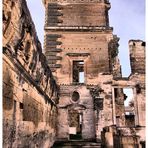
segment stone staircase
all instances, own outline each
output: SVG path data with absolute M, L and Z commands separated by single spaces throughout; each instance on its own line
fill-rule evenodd
M 96 142 L 82 141 L 74 141 L 70 140 L 72 141 L 56 141 L 52 147 L 53 148 L 101 148 L 101 142 Z

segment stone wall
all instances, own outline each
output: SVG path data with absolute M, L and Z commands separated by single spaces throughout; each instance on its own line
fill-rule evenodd
M 112 105 L 113 107 L 112 100 L 112 90 L 111 83 L 113 76 L 109 75 L 107 75 L 99 74 L 98 77 L 99 81 L 98 85 L 91 85 L 83 84 L 71 85 L 61 84 L 60 87 L 60 96 L 59 107 L 58 118 L 57 131 L 57 135 L 59 139 L 69 139 L 69 125 L 70 123 L 68 111 L 72 109 L 79 111 L 82 115 L 82 139 L 86 140 L 90 140 L 94 139 L 99 140 L 101 137 L 101 132 L 103 128 L 103 127 L 108 126 L 113 124 L 113 120 Z M 76 102 L 72 100 L 73 93 L 75 91 L 79 93 L 79 98 Z
M 96 32 L 91 33 L 83 29 L 83 33 L 79 30 L 71 31 L 55 31 L 57 32 L 51 31 L 46 31 L 45 34 L 45 54 L 48 60 L 48 63 L 53 72 L 54 76 L 57 77 L 58 84 L 62 84 L 64 81 L 64 84 L 69 84 L 73 83 L 73 78 L 72 80 L 73 74 L 73 61 L 84 61 L 84 70 L 85 76 L 84 83 L 97 85 L 99 81 L 98 80 L 98 73 L 109 73 L 114 75 L 115 76 L 121 76 L 120 65 L 119 61 L 117 57 L 118 53 L 118 38 L 112 35 L 112 31 L 111 29 L 101 30 L 97 30 L 96 28 Z
M 73 86 L 69 85 L 60 85 L 60 93 L 59 110 L 58 115 L 57 134 L 57 138 L 62 139 L 66 139 L 68 140 L 70 136 L 69 132 L 70 124 L 70 114 L 68 114 L 72 111 L 76 111 L 82 115 L 82 130 L 81 135 L 82 133 L 82 139 L 86 140 L 90 140 L 95 139 L 95 121 L 93 115 L 94 117 L 94 110 L 93 99 L 91 95 L 89 90 L 86 85 Z M 79 98 L 77 101 L 73 101 L 72 99 L 72 95 L 75 91 L 79 93 Z
M 131 72 L 132 72 L 129 77 L 125 78 L 121 77 L 115 77 L 112 81 L 112 96 L 113 110 L 114 126 L 105 127 L 101 133 L 102 145 L 104 147 L 132 147 L 145 147 L 145 143 L 146 139 L 145 130 L 146 123 L 145 122 L 145 117 L 146 111 L 145 106 L 146 102 L 145 93 L 145 42 L 144 42 L 140 40 L 130 40 L 129 42 L 130 56 L 131 68 Z M 125 112 L 126 108 L 124 106 L 123 102 L 125 98 L 121 90 L 125 89 L 123 88 L 131 88 L 133 91 L 133 111 L 131 112 L 135 113 L 131 116 L 125 116 Z M 116 117 L 117 117 L 121 120 L 123 116 L 123 123 L 119 125 L 119 122 Z M 120 90 L 121 94 L 120 92 L 118 96 L 117 90 Z
M 109 1 L 101 0 L 96 0 L 88 1 L 74 0 L 76 1 L 70 0 L 62 1 L 58 0 L 53 2 L 52 0 L 44 0 L 45 7 L 46 11 L 45 30 L 45 44 L 44 42 L 45 54 L 49 65 L 53 73 L 56 78 L 58 84 L 60 84 L 60 100 L 58 113 L 57 136 L 60 139 L 69 139 L 69 127 L 70 123 L 69 119 L 69 108 L 72 108 L 82 114 L 82 139 L 88 140 L 93 139 L 99 140 L 101 137 L 101 131 L 104 126 L 111 125 L 113 124 L 112 103 L 112 91 L 111 82 L 114 76 L 121 76 L 120 65 L 117 55 L 118 55 L 118 44 L 119 38 L 113 34 L 113 28 L 109 27 L 108 12 L 110 5 Z M 72 96 L 74 91 L 78 91 L 80 98 L 78 102 L 71 101 Z M 80 78 L 80 72 L 83 72 L 84 76 L 84 82 L 80 82 L 78 79 Z
M 120 133 L 124 132 L 124 127 L 125 129 L 130 127 L 131 131 L 132 130 L 134 129 L 135 133 L 134 134 L 140 138 L 138 139 L 142 142 L 145 141 L 145 132 L 144 130 L 146 125 L 145 120 L 146 109 L 145 106 L 145 75 L 143 74 L 132 74 L 128 77 L 130 78 L 122 79 L 124 78 L 117 79 L 113 81 L 112 86 L 114 88 L 122 89 L 127 88 L 131 88 L 133 91 L 133 105 L 134 105 L 133 109 L 134 117 L 130 117 L 130 120 L 126 120 L 125 115 L 125 110 L 126 110 L 125 106 L 123 111 L 121 107 L 120 108 L 120 109 L 115 106 L 113 110 L 114 114 L 113 116 L 115 117 L 119 114 L 117 114 L 118 112 L 123 116 L 119 116 L 119 119 L 124 119 L 126 121 L 124 123 L 119 125 L 116 117 L 114 120 L 116 124 L 118 128 L 119 127 L 123 128 L 122 132 Z M 131 120 L 135 120 L 133 121 L 132 122 L 133 124 L 131 125 Z M 132 131 L 130 136 L 134 135 L 133 134 Z M 120 100 L 121 99 L 117 100 L 120 101 Z M 125 118 L 120 118 L 123 117 Z M 125 132 L 126 134 L 126 129 Z M 116 101 L 116 98 L 115 99 Z M 130 110 L 131 112 L 131 109 Z
M 84 33 L 79 32 L 75 33 L 73 32 L 69 32 L 61 33 L 63 32 L 50 33 L 46 33 L 45 52 L 45 54 L 49 62 L 48 62 L 50 67 L 55 71 L 55 76 L 59 79 L 57 79 L 59 84 L 65 83 L 69 84 L 73 82 L 72 77 L 73 61 L 84 61 L 84 63 L 85 83 L 90 84 L 97 84 L 97 81 L 98 73 L 105 73 L 110 72 L 109 55 L 108 50 L 108 40 L 112 35 L 110 30 L 108 35 L 106 31 L 105 31 L 100 34 L 101 33 L 90 33 L 86 32 Z M 64 81 L 66 77 L 67 81 Z
M 139 136 L 136 135 L 135 130 L 136 129 L 127 128 L 123 127 L 125 128 L 119 128 L 115 126 L 111 126 L 109 127 L 105 127 L 102 132 L 101 134 L 102 138 L 102 147 L 109 148 L 121 148 L 119 147 L 126 148 L 134 148 L 136 147 L 141 148 L 141 145 L 139 141 Z
M 132 73 L 146 74 L 145 73 L 145 49 L 146 43 L 144 41 L 140 40 L 130 40 L 129 43 L 130 55 L 131 69 Z
M 57 109 L 56 105 L 58 102 L 58 86 L 56 83 L 48 66 L 45 56 L 43 55 L 41 45 L 36 34 L 36 31 L 33 23 L 28 9 L 25 0 L 20 0 L 12 1 L 4 0 L 3 3 L 3 147 L 17 147 L 21 148 L 26 147 L 50 147 L 53 143 L 55 139 L 56 129 L 56 125 Z
M 47 27 L 52 26 L 65 26 L 63 27 L 70 26 L 108 26 L 108 11 L 110 7 L 110 5 L 109 3 L 105 3 L 101 1 L 96 1 L 94 4 L 94 1 L 90 2 L 82 1 L 78 1 L 63 1 L 60 3 L 57 1 L 51 2 L 53 1 L 45 1 L 46 5 L 46 23 L 45 23 Z M 107 17 L 104 17 L 105 16 Z
M 131 40 L 129 41 L 130 57 L 131 68 L 132 74 L 130 76 L 130 80 L 136 83 L 135 87 L 135 91 L 137 103 L 137 115 L 138 113 L 137 121 L 137 125 L 142 126 L 140 127 L 145 127 L 146 123 L 145 124 L 146 118 L 145 120 L 146 106 L 146 101 L 145 94 L 146 96 L 145 89 L 145 78 L 146 80 L 145 73 L 145 62 L 146 64 L 145 55 L 146 43 L 144 41 L 140 40 Z M 143 137 L 142 134 L 141 136 Z M 144 133 L 143 135 L 145 135 Z

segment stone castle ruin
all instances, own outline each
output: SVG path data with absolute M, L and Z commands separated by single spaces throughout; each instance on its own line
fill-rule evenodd
M 120 63 L 118 57 L 118 45 L 119 38 L 113 34 L 113 29 L 109 24 L 109 19 L 108 12 L 111 6 L 109 0 L 42 0 L 46 10 L 45 17 L 45 25 L 44 54 L 42 51 L 41 45 L 36 34 L 36 30 L 25 0 L 3 0 L 3 147 L 18 148 L 40 148 L 85 147 L 94 148 L 92 147 L 119 148 L 144 148 L 146 139 L 145 136 L 145 115 L 146 111 L 145 106 L 145 42 L 140 40 L 130 40 L 129 44 L 131 71 L 130 77 L 122 77 Z M 128 97 L 125 92 L 128 88 L 132 93 L 132 100 L 125 106 Z

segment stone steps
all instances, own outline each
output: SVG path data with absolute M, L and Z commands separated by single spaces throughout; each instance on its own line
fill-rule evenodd
M 96 142 L 82 141 L 56 141 L 52 147 L 53 148 L 101 148 L 101 142 Z

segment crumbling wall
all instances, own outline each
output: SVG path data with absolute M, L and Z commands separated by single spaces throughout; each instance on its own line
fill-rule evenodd
M 110 54 L 111 50 L 108 44 L 109 44 L 110 40 L 113 38 L 111 29 L 105 31 L 103 29 L 102 33 L 95 31 L 97 32 L 80 32 L 74 33 L 74 31 L 66 32 L 49 32 L 51 31 L 46 32 L 45 47 L 45 54 L 49 62 L 48 63 L 50 67 L 55 72 L 54 74 L 57 78 L 59 84 L 66 83 L 64 84 L 69 84 L 73 83 L 73 78 L 72 80 L 73 74 L 73 61 L 83 61 L 84 63 L 85 83 L 97 85 L 98 83 L 98 73 L 110 73 L 112 72 L 110 67 L 111 59 L 109 62 Z M 114 58 L 115 64 L 117 70 L 113 70 L 118 74 L 119 77 L 120 73 L 120 66 L 118 60 Z
M 82 134 L 81 132 L 82 139 L 89 140 L 94 140 L 95 138 L 95 123 L 94 118 L 92 118 L 94 115 L 94 111 L 93 98 L 91 97 L 90 90 L 86 88 L 88 87 L 85 85 L 78 85 L 74 86 L 70 85 L 66 85 L 62 84 L 64 85 L 60 85 L 60 97 L 58 115 L 57 134 L 57 138 L 61 139 L 65 139 L 68 140 L 70 135 L 69 130 L 70 125 L 70 121 L 71 117 L 69 116 L 74 116 L 74 114 L 72 114 L 72 112 L 77 111 L 82 114 Z M 73 92 L 77 92 L 79 93 L 79 97 L 78 100 L 74 100 L 72 97 Z
M 129 42 L 130 56 L 131 70 L 134 75 L 134 73 L 145 74 L 145 49 L 146 43 L 144 41 L 140 40 L 130 40 Z
M 135 125 L 137 126 L 136 130 L 137 134 L 140 138 L 140 142 L 145 142 L 146 140 L 146 135 L 145 131 L 146 125 L 146 99 L 145 94 L 146 96 L 145 91 L 145 74 L 134 74 L 130 76 L 130 79 L 131 81 L 136 83 L 135 88 L 135 93 L 134 91 L 135 96 L 134 101 L 135 99 L 134 106 L 135 110 L 136 108 L 136 114 Z
M 56 130 L 55 129 L 57 112 L 56 105 L 58 102 L 58 87 L 56 83 L 48 66 L 45 56 L 43 55 L 41 45 L 36 34 L 35 28 L 33 23 L 28 9 L 25 0 L 20 0 L 12 1 L 4 0 L 3 3 L 3 147 L 46 147 L 50 147 L 53 143 L 55 139 Z
M 125 115 L 124 100 L 125 99 L 124 96 L 123 89 L 121 88 L 114 88 L 115 100 L 115 105 L 116 119 L 116 125 L 119 126 L 124 126 L 125 124 Z
M 102 128 L 110 125 L 113 125 L 113 111 L 112 106 L 113 108 L 112 95 L 112 91 L 111 82 L 113 78 L 113 76 L 109 74 L 99 74 L 98 77 L 98 82 L 99 82 L 98 84 L 101 90 L 101 92 L 99 92 L 99 95 L 98 100 L 103 99 L 102 105 L 103 105 L 101 109 L 99 106 L 98 110 L 98 114 L 96 118 L 96 137 L 97 139 L 101 139 L 101 131 L 104 129 Z
M 96 0 L 89 1 L 73 0 L 60 1 L 54 0 L 45 0 L 44 2 L 45 4 L 47 16 L 46 14 L 46 22 L 45 24 L 47 27 L 52 26 L 57 26 L 55 27 L 61 26 L 65 26 L 63 27 L 70 26 L 107 26 L 109 25 L 108 20 L 108 11 L 110 7 L 110 6 L 109 2 L 104 3 L 104 1 Z M 106 17 L 103 16 L 105 15 Z
M 146 44 L 144 41 L 140 40 L 131 40 L 129 41 L 130 57 L 131 68 L 132 74 L 130 75 L 130 79 L 131 81 L 136 83 L 135 87 L 136 101 L 134 105 L 136 105 L 137 115 L 136 124 L 138 128 L 137 129 L 137 135 L 141 136 L 140 137 L 140 141 L 142 142 L 146 140 L 145 138 L 145 134 L 146 118 L 145 113 L 146 115 L 146 99 L 145 94 L 146 96 L 145 89 L 145 78 L 146 80 L 145 73 L 145 62 L 146 64 L 145 57 L 145 50 Z
M 109 61 L 110 65 L 109 65 L 111 73 L 112 71 L 113 77 L 120 77 L 122 76 L 121 69 L 120 60 L 119 62 L 118 54 L 119 50 L 118 49 L 119 45 L 118 40 L 119 42 L 119 38 L 115 35 L 114 34 L 113 39 L 111 39 L 108 45 L 108 48 L 109 52 L 108 50 L 109 54 Z
M 116 148 L 121 148 L 119 147 L 125 148 L 129 147 L 131 148 L 140 147 L 139 138 L 140 137 L 135 134 L 135 129 L 125 128 L 119 128 L 115 126 L 108 126 L 110 127 L 105 127 L 102 132 L 101 134 L 102 138 L 102 147 L 109 148 L 115 147 Z
M 141 147 L 142 144 L 145 147 L 144 145 L 146 140 L 145 135 L 145 125 L 146 127 L 145 120 L 146 109 L 145 104 L 146 104 L 145 95 L 145 42 L 144 42 L 140 40 L 130 40 L 129 43 L 130 52 L 131 72 L 132 72 L 128 78 L 121 78 L 123 77 L 117 78 L 117 77 L 112 80 L 112 85 L 113 89 L 112 93 L 114 93 L 112 100 L 114 101 L 115 107 L 113 108 L 114 112 L 114 120 L 115 126 L 113 129 L 110 125 L 110 127 L 104 128 L 104 130 L 102 133 L 102 139 L 104 146 L 109 147 Z M 133 106 L 134 116 L 130 116 L 130 117 L 127 121 L 127 116 L 125 119 L 125 124 L 118 125 L 116 116 L 124 115 L 125 111 L 122 109 L 123 99 L 120 100 L 120 96 L 118 96 L 116 91 L 125 88 L 132 88 L 133 92 Z M 117 103 L 121 103 L 121 104 L 120 108 L 117 107 Z

